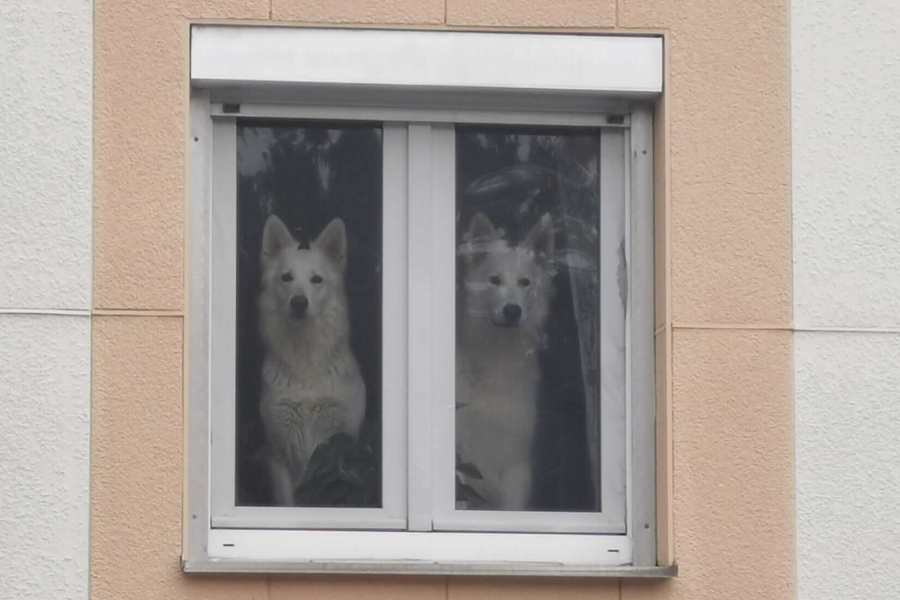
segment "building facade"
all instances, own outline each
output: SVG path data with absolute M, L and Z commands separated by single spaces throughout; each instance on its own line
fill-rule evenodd
M 206 599 L 351 598 L 633 598 L 886 599 L 900 596 L 894 573 L 900 565 L 900 407 L 900 111 L 893 106 L 900 87 L 900 10 L 890 0 L 725 2 L 638 0 L 581 0 L 552 4 L 523 0 L 489 3 L 458 0 L 316 2 L 304 0 L 61 1 L 0 4 L 0 93 L 5 107 L 0 137 L 2 219 L 0 269 L 0 440 L 0 598 L 165 598 Z M 185 574 L 182 567 L 189 321 L 190 25 L 199 23 L 364 28 L 656 35 L 664 39 L 664 89 L 654 103 L 657 562 L 678 567 L 678 576 L 647 582 L 629 578 Z

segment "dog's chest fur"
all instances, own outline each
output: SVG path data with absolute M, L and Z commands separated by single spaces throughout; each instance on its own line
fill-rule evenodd
M 274 452 L 295 469 L 303 469 L 317 446 L 327 441 L 333 435 L 342 431 L 356 437 L 365 411 L 365 388 L 356 362 L 349 348 L 344 345 L 324 354 L 321 348 L 304 348 L 305 344 L 297 344 L 283 350 L 282 356 L 271 354 L 266 357 L 262 371 L 263 388 L 260 407 L 260 412 L 269 436 L 270 452 Z
M 463 462 L 473 462 L 481 473 L 488 488 L 498 486 L 510 469 L 519 468 L 530 463 L 531 449 L 536 424 L 538 391 L 540 378 L 537 352 L 516 329 L 494 331 L 492 343 L 485 343 L 482 337 L 479 341 L 460 339 L 461 348 L 457 355 L 456 384 L 457 389 L 456 432 L 457 449 Z

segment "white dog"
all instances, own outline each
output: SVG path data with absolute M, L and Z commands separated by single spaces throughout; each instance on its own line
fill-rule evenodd
M 487 217 L 479 213 L 473 217 L 459 249 L 461 286 L 460 295 L 461 308 L 457 330 L 456 393 L 457 397 L 456 430 L 457 454 L 461 462 L 474 465 L 478 472 L 466 477 L 465 482 L 481 496 L 490 509 L 523 510 L 529 507 L 532 475 L 531 455 L 537 416 L 537 404 L 540 380 L 538 352 L 545 336 L 545 324 L 553 291 L 553 268 L 554 236 L 551 218 L 546 213 L 518 245 L 511 247 Z
M 303 480 L 308 461 L 317 447 L 339 431 L 357 437 L 365 411 L 365 385 L 349 344 L 348 306 L 344 281 L 347 253 L 345 225 L 341 219 L 332 220 L 308 249 L 302 248 L 277 216 L 271 215 L 265 223 L 261 252 L 262 286 L 258 303 L 260 330 L 265 352 L 263 363 L 260 411 L 266 434 L 267 456 L 274 501 L 281 506 L 294 505 L 294 493 Z

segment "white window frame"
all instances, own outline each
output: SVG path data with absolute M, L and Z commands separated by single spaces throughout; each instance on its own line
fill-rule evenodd
M 194 26 L 192 50 L 190 240 L 188 340 L 188 436 L 184 565 L 187 572 L 232 571 L 553 574 L 605 576 L 667 576 L 671 570 L 655 567 L 655 447 L 653 359 L 653 229 L 651 112 L 641 100 L 662 90 L 660 38 L 426 32 L 322 30 L 251 27 Z M 628 298 L 625 334 L 628 351 L 621 369 L 626 380 L 624 482 L 626 497 L 621 515 L 584 533 L 592 514 L 556 514 L 560 533 L 522 533 L 541 513 L 498 516 L 496 511 L 455 511 L 450 476 L 439 486 L 429 479 L 452 462 L 452 426 L 432 429 L 438 407 L 453 406 L 455 334 L 452 321 L 435 330 L 432 314 L 454 314 L 455 204 L 451 124 L 464 123 L 601 126 L 617 132 L 603 152 L 617 151 L 625 177 L 602 192 L 625 196 Z M 385 122 L 383 283 L 384 419 L 383 456 L 383 509 L 233 507 L 234 453 L 234 380 L 220 365 L 234 363 L 234 253 L 211 251 L 233 243 L 234 214 L 220 208 L 235 205 L 235 181 L 222 173 L 234 174 L 234 111 L 242 118 L 360 119 Z M 577 50 L 602 59 L 601 77 L 585 77 L 585 66 L 568 75 L 541 79 L 539 98 L 529 98 L 522 90 L 530 90 L 521 65 L 498 65 L 506 74 L 519 70 L 519 83 L 497 79 L 497 74 L 463 61 L 471 46 L 502 64 L 523 43 L 558 59 Z M 402 68 L 403 84 L 387 65 L 407 65 L 397 52 L 412 45 L 429 61 L 451 71 L 451 77 L 437 81 L 417 78 L 417 68 Z M 355 68 L 327 70 L 320 59 L 304 62 L 322 45 L 357 49 L 333 64 L 355 64 Z M 435 444 L 434 463 L 421 460 L 406 449 Z M 415 332 L 426 325 L 432 330 L 429 353 Z M 404 403 L 407 397 L 430 397 L 435 403 Z M 407 247 L 431 247 L 432 253 L 407 253 Z M 382 85 L 347 93 L 348 85 Z M 452 226 L 416 227 L 412 224 L 448 222 Z M 416 161 L 430 161 L 429 168 L 406 168 Z M 226 456 L 230 460 L 215 460 L 210 445 Z M 515 533 L 483 533 L 480 529 L 519 531 Z M 413 196 L 431 198 L 425 203 L 407 201 Z M 211 293 L 231 300 L 210 302 Z M 609 43 L 628 39 L 627 47 Z

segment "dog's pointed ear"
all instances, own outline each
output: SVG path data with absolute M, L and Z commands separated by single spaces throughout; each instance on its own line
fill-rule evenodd
M 496 228 L 489 218 L 484 214 L 480 212 L 474 215 L 470 221 L 465 237 L 470 242 L 486 242 L 495 240 L 499 237 Z
M 343 270 L 346 264 L 347 252 L 347 242 L 346 229 L 343 220 L 339 218 L 335 218 L 325 227 L 313 243 L 313 246 L 322 252 L 339 266 L 340 270 Z
M 277 216 L 273 214 L 267 218 L 263 231 L 262 252 L 262 259 L 272 258 L 285 248 L 296 245 L 296 241 L 282 220 Z
M 534 252 L 536 256 L 544 260 L 552 258 L 555 251 L 555 235 L 553 223 L 549 213 L 545 213 L 532 228 L 522 242 L 522 246 L 528 248 Z
M 467 264 L 472 265 L 485 257 L 491 244 L 500 238 L 501 234 L 487 216 L 480 212 L 471 217 L 468 228 L 463 236 L 463 240 L 458 249 L 458 254 Z

